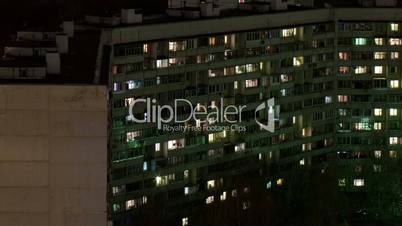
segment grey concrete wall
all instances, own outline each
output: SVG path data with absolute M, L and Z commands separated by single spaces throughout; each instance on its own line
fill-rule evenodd
M 106 87 L 96 86 L 17 85 L 0 85 L 0 226 L 106 226 L 107 130 L 107 112 Z

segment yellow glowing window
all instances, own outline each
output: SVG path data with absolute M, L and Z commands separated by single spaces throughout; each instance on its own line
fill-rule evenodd
M 143 44 L 143 51 L 144 53 L 148 53 L 148 44 Z
M 214 196 L 209 196 L 206 200 L 206 204 L 210 204 L 214 202 Z
M 386 59 L 386 52 L 374 52 L 374 59 L 379 60 Z
M 282 32 L 282 37 L 289 37 L 296 36 L 296 32 L 297 30 L 296 28 L 292 28 L 290 29 L 283 29 Z
M 182 226 L 187 226 L 189 222 L 187 217 L 183 218 L 182 219 Z
M 338 55 L 340 60 L 348 60 L 348 53 L 346 52 L 339 52 Z
M 394 60 L 399 59 L 399 52 L 391 52 L 391 59 Z
M 369 66 L 356 66 L 355 70 L 355 74 L 367 74 L 369 70 L 368 67 Z
M 388 111 L 390 112 L 390 116 L 397 116 L 398 114 L 398 109 L 392 108 Z
M 389 144 L 391 145 L 395 145 L 399 143 L 399 141 L 398 137 L 389 137 Z
M 348 102 L 348 96 L 346 95 L 338 95 L 338 102 L 343 103 Z
M 293 66 L 300 66 L 304 64 L 304 57 L 302 56 L 298 57 L 293 57 Z
M 399 31 L 399 24 L 395 23 L 391 23 L 391 31 Z
M 277 186 L 282 186 L 284 182 L 284 179 L 282 178 L 278 179 L 276 182 Z
M 392 46 L 396 45 L 398 46 L 402 45 L 402 39 L 400 38 L 390 38 L 389 40 L 389 44 Z
M 392 158 L 397 158 L 397 152 L 395 151 L 389 151 L 389 157 Z
M 211 37 L 207 40 L 209 41 L 209 45 L 211 46 L 215 46 L 216 44 L 216 38 L 215 37 Z
M 354 179 L 354 186 L 359 187 L 363 187 L 365 185 L 364 180 L 365 179 Z
M 251 80 L 247 80 L 245 81 L 246 85 L 246 88 L 251 88 L 258 87 L 258 79 L 249 79 Z
M 207 181 L 207 187 L 208 189 L 212 189 L 215 188 L 215 181 L 213 180 L 209 180 L 211 181 Z
M 374 73 L 377 74 L 383 74 L 384 68 L 383 66 L 375 66 L 374 69 Z
M 390 83 L 390 88 L 399 88 L 400 87 L 399 80 L 391 80 Z
M 382 152 L 381 150 L 377 150 L 373 152 L 375 153 L 374 154 L 375 158 L 381 158 Z
M 382 116 L 383 114 L 383 109 L 379 108 L 375 108 L 374 111 L 374 116 Z
M 382 124 L 381 122 L 375 122 L 374 125 L 374 130 L 382 130 L 383 129 Z
M 376 45 L 384 45 L 385 41 L 384 38 L 375 38 L 374 40 Z
M 220 200 L 222 201 L 226 200 L 226 195 L 227 197 L 226 193 L 227 194 L 225 190 L 220 196 Z

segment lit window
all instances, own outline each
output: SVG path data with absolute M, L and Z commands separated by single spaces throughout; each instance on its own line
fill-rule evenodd
M 238 81 L 234 81 L 234 89 L 238 89 Z
M 116 91 L 120 91 L 120 83 L 113 83 L 113 91 L 118 92 Z
M 339 54 L 339 59 L 342 60 L 348 60 L 348 53 L 346 52 L 339 52 L 338 56 Z
M 182 226 L 187 226 L 189 222 L 187 217 L 183 217 L 185 218 L 182 218 Z
M 302 135 L 303 137 L 310 136 L 309 133 L 309 132 L 308 128 L 303 128 L 302 131 Z
M 399 88 L 399 80 L 391 80 L 390 83 L 390 88 Z
M 354 41 L 354 45 L 366 45 L 367 43 L 367 39 L 365 38 L 355 38 Z
M 398 38 L 391 38 L 389 40 L 389 44 L 392 46 L 397 45 L 400 46 L 398 45 L 402 45 L 402 39 Z
M 132 132 L 127 132 L 127 137 L 126 141 L 128 142 L 136 140 L 134 139 L 138 137 L 141 135 L 141 131 L 134 131 Z
M 398 109 L 392 108 L 388 111 L 390 112 L 390 116 L 397 116 L 398 114 Z
M 339 179 L 338 180 L 338 186 L 342 187 L 346 186 L 346 179 L 345 178 L 341 178 Z
M 374 69 L 374 73 L 377 74 L 383 74 L 383 66 L 375 66 Z
M 395 23 L 391 23 L 391 31 L 399 31 L 399 24 Z
M 311 143 L 306 143 L 308 144 L 302 144 L 302 151 L 307 151 L 311 150 Z
M 162 183 L 162 178 L 159 176 L 158 175 L 155 179 L 157 187 L 158 185 L 159 187 Z
M 344 66 L 340 66 L 342 67 L 339 67 L 339 73 L 343 75 L 350 73 L 349 72 L 349 67 Z
M 121 193 L 125 191 L 125 185 L 119 185 L 121 186 L 116 186 L 112 187 L 112 191 L 113 195 L 116 195 Z
M 214 196 L 209 196 L 208 198 L 207 196 L 206 203 L 206 204 L 210 204 L 214 202 Z
M 305 159 L 301 159 L 299 162 L 299 165 L 305 165 Z
M 207 187 L 208 189 L 212 189 L 215 188 L 215 181 L 213 180 L 209 180 L 207 183 Z
M 284 182 L 283 178 L 281 178 L 276 181 L 277 186 L 282 186 Z
M 382 123 L 380 122 L 375 122 L 374 125 L 374 130 L 382 130 Z
M 185 50 L 185 48 L 187 44 L 187 42 L 185 41 L 177 41 L 173 42 L 169 42 L 169 51 L 173 51 L 172 52 Z
M 148 53 L 148 44 L 143 44 L 143 51 L 144 53 Z
M 348 102 L 348 96 L 346 95 L 338 95 L 338 102 L 343 103 Z
M 361 122 L 359 123 L 354 123 L 354 129 L 360 131 L 367 131 L 371 130 L 370 125 L 369 123 L 365 122 Z
M 240 152 L 245 150 L 245 143 L 242 143 L 235 146 L 235 152 Z
M 390 137 L 389 140 L 389 144 L 391 145 L 395 145 L 399 143 L 399 141 L 398 137 Z
M 184 139 L 179 139 L 177 140 L 172 140 L 168 141 L 168 150 L 172 150 L 180 148 L 183 148 L 184 146 Z
M 386 59 L 386 52 L 374 52 L 374 59 L 379 60 L 381 60 Z
M 363 187 L 364 185 L 364 179 L 354 179 L 354 186 L 359 187 Z
M 300 57 L 294 57 L 293 60 L 293 66 L 300 66 L 304 64 L 304 57 L 302 56 Z
M 143 165 L 143 171 L 147 171 L 148 170 L 148 166 L 147 162 L 144 162 Z
M 189 170 L 185 170 L 184 169 L 183 174 L 184 179 L 188 179 L 189 175 Z
M 162 60 L 158 60 L 156 61 L 157 65 L 157 68 L 163 68 L 168 67 L 168 59 L 160 59 Z
M 140 88 L 141 84 L 141 81 L 137 80 L 130 80 L 126 82 L 128 90 L 137 89 L 135 88 Z
M 283 83 L 289 82 L 293 80 L 292 76 L 290 75 L 285 74 L 281 74 L 280 77 L 280 81 Z
M 389 157 L 392 158 L 397 158 L 397 152 L 395 151 L 389 151 Z
M 237 197 L 237 190 L 235 189 L 234 188 L 231 192 L 232 197 Z
M 135 200 L 130 200 L 126 201 L 126 208 L 127 210 L 132 208 L 136 208 L 136 205 Z
M 208 42 L 210 47 L 211 46 L 215 46 L 216 44 L 216 38 L 214 37 L 209 37 Z
M 258 79 L 250 79 L 245 81 L 246 83 L 246 88 L 249 88 L 258 87 Z
M 222 201 L 226 200 L 226 192 L 224 191 L 220 196 L 220 200 Z
M 373 152 L 375 153 L 374 154 L 375 158 L 381 158 L 382 152 L 381 150 L 377 150 Z
M 330 96 L 326 96 L 325 99 L 325 103 L 332 103 L 332 97 Z
M 391 52 L 391 59 L 394 60 L 399 59 L 399 52 Z
M 374 116 L 382 116 L 383 114 L 383 109 L 379 108 L 375 108 L 374 111 Z
M 374 40 L 376 45 L 384 45 L 385 41 L 384 42 L 384 38 L 375 38 Z
M 367 74 L 368 72 L 368 66 L 356 66 L 355 70 L 355 74 Z
M 156 152 L 160 151 L 160 143 L 155 143 L 155 150 Z
M 268 181 L 266 185 L 266 189 L 270 189 L 272 186 L 272 182 L 270 181 Z
M 296 36 L 296 30 L 297 32 L 296 28 L 292 28 L 290 29 L 283 29 L 282 32 L 282 37 L 289 37 Z

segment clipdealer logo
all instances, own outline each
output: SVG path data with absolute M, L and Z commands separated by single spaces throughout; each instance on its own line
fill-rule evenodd
M 270 99 L 256 107 L 255 112 L 255 120 L 258 125 L 263 129 L 272 133 L 276 132 L 275 131 L 275 124 L 274 120 L 275 114 L 274 112 L 275 100 L 276 99 L 272 98 Z M 257 113 L 262 110 L 267 110 L 268 119 L 267 120 L 267 124 L 264 124 L 259 121 L 257 117 Z
M 226 126 L 222 129 L 229 130 L 227 129 L 242 132 L 246 131 L 246 127 L 238 125 L 242 122 L 242 116 L 243 110 L 247 108 L 246 104 L 237 106 L 233 105 L 223 106 L 224 101 L 221 97 L 219 106 L 213 105 L 206 106 L 198 104 L 194 107 L 190 101 L 186 99 L 175 99 L 173 106 L 169 105 L 158 105 L 156 99 L 146 98 L 142 99 L 136 99 L 130 102 L 129 109 L 129 120 L 138 123 L 156 123 L 159 130 L 172 131 L 180 131 L 184 132 L 189 130 L 196 131 L 200 130 L 199 126 L 189 128 L 182 126 L 171 126 L 172 123 L 184 123 L 192 120 L 209 125 L 203 130 L 214 131 L 212 124 L 217 123 L 228 123 L 232 126 Z M 255 121 L 262 129 L 274 133 L 274 108 L 275 100 L 272 98 L 258 106 L 255 110 Z M 140 119 L 135 117 L 134 110 L 141 102 L 142 104 L 141 109 L 144 109 L 144 104 L 146 107 L 146 111 L 143 118 Z M 265 109 L 266 108 L 268 117 L 267 124 L 264 124 L 258 120 L 257 113 Z M 191 111 L 184 115 L 178 115 L 178 108 L 181 106 L 186 106 Z

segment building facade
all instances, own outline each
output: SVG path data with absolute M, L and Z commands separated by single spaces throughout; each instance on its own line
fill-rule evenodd
M 80 225 L 95 226 L 106 225 L 106 204 L 107 138 L 107 92 L 105 86 L 76 85 L 56 85 L 44 84 L 40 85 L 1 84 L 0 91 L 0 172 L 2 179 L 0 183 L 0 225 L 19 226 L 67 226 Z
M 348 191 L 361 191 L 369 186 L 372 175 L 387 170 L 380 161 L 400 158 L 402 140 L 401 129 L 401 77 L 402 19 L 397 8 L 365 8 L 357 9 L 328 8 L 253 15 L 178 21 L 119 26 L 104 30 L 102 34 L 104 63 L 111 65 L 105 71 L 110 75 L 109 148 L 108 210 L 110 220 L 116 225 L 129 225 L 134 223 L 142 210 L 153 203 L 164 203 L 164 209 L 176 209 L 173 222 L 178 225 L 190 225 L 192 207 L 224 201 L 240 192 L 233 187 L 233 177 L 248 171 L 257 170 L 268 163 L 277 163 L 285 168 L 316 166 L 334 160 L 339 168 L 338 187 Z M 173 106 L 176 99 L 184 99 L 193 104 L 180 103 L 175 110 L 179 119 L 187 118 L 189 112 L 203 111 L 203 106 L 245 106 L 241 116 L 235 115 L 221 121 L 203 117 L 180 122 L 166 119 L 159 128 L 154 116 L 169 119 L 169 110 L 159 110 L 151 106 L 166 105 Z M 269 112 L 255 112 L 260 105 L 273 98 L 276 105 L 270 109 L 274 112 L 275 132 L 267 131 L 260 126 L 267 122 Z M 169 130 L 162 125 L 180 126 L 199 130 Z M 286 182 L 286 178 L 272 178 L 274 187 Z M 233 130 L 231 121 L 244 130 Z M 217 130 L 208 130 L 212 126 Z

